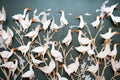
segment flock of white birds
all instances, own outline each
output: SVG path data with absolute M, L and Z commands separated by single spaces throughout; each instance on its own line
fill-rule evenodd
M 12 16 L 12 18 L 19 27 L 7 27 L 6 31 L 3 27 L 4 23 L 6 20 L 6 12 L 4 7 L 2 5 L 2 9 L 0 12 L 0 47 L 6 48 L 2 51 L 0 51 L 0 68 L 2 72 L 1 73 L 5 75 L 6 79 L 8 80 L 12 77 L 16 80 L 18 77 L 23 78 L 28 78 L 32 80 L 35 76 L 35 73 L 33 67 L 43 72 L 47 78 L 47 79 L 52 80 L 68 80 L 67 77 L 62 77 L 62 71 L 60 74 L 59 68 L 63 68 L 64 72 L 73 80 L 75 76 L 79 78 L 77 79 L 80 80 L 83 78 L 81 76 L 86 72 L 90 72 L 95 78 L 97 80 L 103 80 L 104 72 L 100 77 L 99 72 L 99 67 L 102 63 L 104 66 L 104 70 L 106 69 L 107 63 L 108 62 L 110 61 L 109 65 L 111 66 L 114 72 L 115 76 L 120 68 L 120 62 L 116 62 L 117 51 L 117 47 L 120 43 L 115 43 L 111 51 L 112 37 L 116 35 L 116 34 L 120 34 L 120 32 L 115 31 L 111 31 L 115 28 L 114 27 L 110 27 L 106 33 L 100 33 L 100 32 L 104 27 L 104 17 L 109 17 L 109 19 L 113 21 L 113 25 L 115 26 L 119 26 L 120 18 L 120 17 L 113 14 L 114 10 L 118 7 L 118 3 L 108 6 L 105 5 L 110 1 L 106 0 L 102 5 L 101 8 L 96 10 L 96 12 L 100 12 L 100 15 L 96 16 L 96 20 L 94 21 L 90 24 L 93 28 L 98 29 L 99 29 L 98 32 L 95 37 L 92 37 L 92 35 L 89 28 L 84 20 L 84 17 L 81 15 L 77 16 L 76 18 L 80 19 L 80 22 L 78 26 L 76 26 L 78 30 L 74 30 L 71 28 L 68 29 L 68 32 L 62 41 L 53 41 L 52 36 L 60 30 L 58 29 L 66 29 L 63 27 L 68 27 L 70 21 L 66 19 L 64 10 L 60 10 L 57 12 L 61 13 L 60 21 L 60 25 L 56 24 L 54 17 L 51 13 L 47 13 L 45 10 L 38 14 L 38 12 L 36 8 L 33 12 L 33 17 L 30 19 L 29 11 L 33 11 L 32 10 L 31 8 L 25 8 L 23 14 L 19 13 Z M 88 66 L 84 67 L 83 72 L 79 66 L 83 64 L 81 63 L 80 62 L 81 58 L 87 54 L 91 64 L 85 64 Z M 67 64 L 66 59 L 71 50 L 74 50 L 78 52 L 78 56 L 74 57 L 76 58 L 71 57 L 73 61 L 74 62 L 69 63 L 69 65 Z M 98 36 L 102 38 L 103 38 L 104 42 L 103 43 L 103 47 L 100 52 L 97 50 L 96 39 Z M 73 39 L 72 33 L 78 33 L 78 38 L 79 46 L 74 45 L 70 45 Z M 32 23 L 39 23 L 43 25 L 37 25 L 34 29 L 30 31 L 29 28 L 30 28 Z M 43 40 L 40 35 L 40 31 L 43 31 L 44 37 L 44 43 L 41 43 L 41 40 Z M 85 34 L 83 29 L 85 28 L 86 26 L 87 31 L 90 36 L 89 37 Z M 63 46 L 67 48 L 70 46 L 73 46 L 67 51 L 69 52 L 66 52 L 67 50 L 63 48 Z M 24 71 L 24 70 L 29 63 L 29 69 L 28 71 Z M 13 43 L 18 44 L 16 47 L 12 47 Z M 13 42 L 13 38 L 17 40 L 18 41 L 17 43 Z M 83 15 L 90 16 L 92 15 L 88 13 L 87 13 Z M 52 16 L 49 20 L 48 17 L 50 15 Z M 27 45 L 24 39 L 27 39 Z M 15 58 L 11 58 L 14 54 Z M 73 15 L 70 12 L 69 15 Z M 58 49 L 56 49 L 56 46 L 58 46 Z M 25 61 L 22 62 L 23 58 Z M 38 45 L 40 46 L 36 46 L 36 44 Z M 48 10 L 51 11 L 51 9 Z M 15 35 L 16 33 L 17 37 Z M 47 60 L 49 59 L 50 61 Z

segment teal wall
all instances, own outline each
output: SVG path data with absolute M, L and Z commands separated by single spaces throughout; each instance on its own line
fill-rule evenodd
M 12 16 L 15 14 L 20 13 L 22 13 L 25 7 L 33 8 L 32 9 L 32 11 L 30 11 L 30 16 L 32 19 L 33 10 L 38 9 L 38 13 L 44 10 L 45 9 L 51 8 L 52 9 L 51 14 L 53 14 L 54 17 L 56 22 L 59 26 L 60 23 L 59 22 L 60 15 L 57 11 L 61 9 L 65 11 L 65 13 L 66 17 L 69 22 L 69 26 L 68 24 L 64 29 L 60 29 L 59 32 L 58 32 L 54 35 L 52 40 L 61 41 L 65 36 L 69 27 L 70 26 L 74 25 L 78 25 L 79 23 L 79 19 L 78 21 L 75 17 L 79 15 L 83 15 L 84 13 L 88 12 L 92 14 L 92 16 L 83 16 L 85 21 L 86 21 L 93 35 L 93 36 L 97 33 L 98 29 L 95 29 L 91 27 L 90 23 L 94 21 L 95 20 L 97 15 L 99 15 L 99 12 L 96 12 L 95 10 L 100 8 L 104 0 L 0 0 L 0 10 L 2 6 L 4 6 L 6 10 L 7 16 L 7 21 L 3 24 L 4 28 L 8 27 L 7 26 L 11 28 L 13 26 L 17 26 L 11 17 Z M 41 71 L 34 68 L 35 74 L 35 80 L 37 79 L 40 80 L 46 80 L 46 79 L 45 75 Z M 109 27 L 113 26 L 113 24 L 111 20 L 105 17 L 104 20 L 104 24 L 105 28 L 103 29 L 101 33 L 105 33 L 108 29 Z M 110 67 L 108 67 L 105 74 L 106 80 L 110 80 L 113 74 L 112 68 Z M 113 44 L 115 43 L 119 43 L 120 41 L 120 35 L 116 35 L 113 39 L 111 49 L 113 48 Z M 73 34 L 73 41 L 71 45 L 79 46 L 78 42 L 77 41 L 77 34 Z M 104 40 L 99 37 L 97 40 L 97 47 L 99 52 L 101 48 L 101 44 L 103 41 Z M 108 6 L 116 3 L 120 1 L 118 0 L 109 0 Z M 114 14 L 120 16 L 120 6 L 119 9 L 114 11 Z M 120 58 L 120 54 L 119 56 L 120 51 L 120 47 L 118 47 L 118 53 L 117 60 L 119 60 Z M 71 51 L 72 55 L 75 56 L 79 54 L 75 51 Z M 15 41 L 15 38 L 12 47 L 16 47 L 18 45 Z M 119 31 L 120 31 L 120 24 L 117 28 L 116 26 L 114 30 Z M 34 28 L 35 25 L 39 23 L 34 23 L 31 25 L 31 29 Z M 3 78 L 4 78 L 4 76 L 0 71 L 0 77 Z M 68 15 L 68 13 L 72 13 L 72 15 Z M 66 77 L 69 77 L 67 76 L 69 75 L 65 74 Z M 67 59 L 67 60 L 69 64 L 69 59 Z M 63 47 L 67 49 L 69 49 L 65 47 L 65 46 Z M 28 68 L 24 69 L 27 70 L 28 70 Z M 84 58 L 85 57 L 81 58 L 84 59 Z M 72 53 L 77 53 L 75 54 Z M 85 31 L 84 29 L 83 31 Z M 19 77 L 18 79 L 20 79 Z

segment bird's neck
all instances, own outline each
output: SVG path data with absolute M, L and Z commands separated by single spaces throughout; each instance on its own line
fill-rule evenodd
M 52 43 L 52 50 L 56 49 L 55 48 L 54 43 Z
M 23 13 L 23 17 L 25 18 L 27 12 L 26 8 Z
M 63 11 L 62 13 L 62 17 L 65 17 L 65 15 Z

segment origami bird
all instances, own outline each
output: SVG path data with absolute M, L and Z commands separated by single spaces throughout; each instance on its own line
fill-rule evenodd
M 60 62 L 64 61 L 63 60 L 63 57 L 61 52 L 55 49 L 55 44 L 58 42 L 54 41 L 53 40 L 52 45 L 51 54 L 55 59 L 56 60 Z
M 66 18 L 65 19 L 65 14 L 63 10 L 60 10 L 57 12 L 61 13 L 60 21 L 61 27 L 63 27 L 69 24 Z
M 118 26 L 118 24 L 120 21 L 120 16 L 115 16 L 112 14 L 110 14 L 110 16 L 114 24 L 114 25 Z
M 19 20 L 20 18 L 24 19 L 26 15 L 27 11 L 31 10 L 31 8 L 25 8 L 23 14 L 17 14 L 11 17 L 15 20 Z
M 115 75 L 116 73 L 120 68 L 119 64 L 120 66 L 120 62 L 114 60 L 116 59 L 112 58 L 111 57 L 111 62 L 112 68 L 114 72 Z
M 72 37 L 71 32 L 73 32 L 73 30 L 71 29 L 69 29 L 67 34 L 66 37 L 62 40 L 62 44 L 63 43 L 67 46 L 69 46 L 72 40 Z
M 40 70 L 46 74 L 50 75 L 52 71 L 53 71 L 55 67 L 55 63 L 53 59 L 52 58 L 48 66 L 40 67 L 39 68 Z
M 44 46 L 39 46 L 34 48 L 34 49 L 31 50 L 31 52 L 34 52 L 38 54 L 39 55 L 37 56 L 42 55 L 44 59 L 44 55 L 45 55 L 48 48 L 48 45 L 46 44 L 42 45 Z
M 73 72 L 77 72 L 77 71 L 79 67 L 79 62 L 80 56 L 79 56 L 75 58 L 75 62 L 70 64 L 67 66 L 65 65 L 67 64 L 64 64 L 62 65 L 65 70 L 66 73 L 70 76 Z
M 34 65 L 30 64 L 29 70 L 24 73 L 23 73 L 21 77 L 24 78 L 29 78 L 31 80 L 34 76 L 34 72 L 32 68 L 32 66 Z
M 117 46 L 120 45 L 116 43 L 115 45 L 114 43 L 114 47 L 113 49 L 110 53 L 110 54 L 107 55 L 114 58 L 112 59 L 115 59 L 117 55 Z
M 58 76 L 58 80 L 69 80 L 67 78 L 63 77 L 61 77 L 61 76 L 57 71 L 56 75 Z
M 35 58 L 31 53 L 31 58 L 34 65 L 36 66 L 41 63 L 43 63 L 43 61 L 36 59 Z
M 92 42 L 91 41 L 90 39 L 86 37 L 82 37 L 83 33 L 81 30 L 77 30 L 75 31 L 79 33 L 78 38 L 78 42 L 82 45 L 86 45 Z
M 106 9 L 106 5 L 109 1 L 110 0 L 105 0 L 102 5 L 101 8 L 96 10 L 96 12 L 100 11 L 101 12 L 100 15 L 103 19 L 106 14 L 104 11 L 105 7 Z
M 48 21 L 47 20 L 47 16 L 51 14 L 49 13 L 47 13 L 44 11 L 40 13 L 43 15 L 43 16 L 41 20 L 41 23 L 44 24 L 44 22 Z
M 53 19 L 48 19 L 50 20 L 46 20 L 43 24 L 43 30 L 46 31 L 50 25 L 52 20 Z
M 102 17 L 101 16 L 97 16 L 95 21 L 92 22 L 91 25 L 96 28 L 98 28 L 99 24 L 100 24 L 100 20 Z
M 1 52 L 0 53 L 1 56 L 4 61 L 4 63 L 8 61 L 8 60 L 13 54 L 14 48 L 12 48 L 11 51 L 7 51 L 5 50 Z
M 50 29 L 52 32 L 58 30 L 60 28 L 55 22 L 55 20 L 53 16 L 52 17 L 52 21 L 51 22 Z
M 37 25 L 37 27 L 35 28 L 36 29 L 26 34 L 25 36 L 31 38 L 32 40 L 33 41 L 34 41 L 36 37 L 37 37 L 40 30 L 41 30 L 43 29 L 39 26 L 41 25 Z
M 30 47 L 30 45 L 33 43 L 30 41 L 26 44 L 28 45 L 22 45 L 16 48 L 13 49 L 15 49 L 22 52 L 23 56 L 26 56 L 26 54 L 28 51 Z
M 92 65 L 88 67 L 87 71 L 88 71 L 94 74 L 98 71 L 99 66 L 99 62 L 97 62 L 96 65 L 93 65 L 92 63 Z
M 108 18 L 109 14 L 112 14 L 115 8 L 117 8 L 117 7 L 119 3 L 116 3 L 116 4 L 109 6 L 111 7 L 106 7 L 104 10 L 104 11 L 107 15 Z
M 85 25 L 85 23 L 82 15 L 75 17 L 81 20 L 80 21 L 78 28 L 79 26 L 80 30 L 81 28 L 82 30 Z
M 0 11 L 0 22 L 5 22 L 6 20 L 6 12 L 4 6 L 2 6 L 2 11 Z
M 40 12 L 37 16 L 37 11 L 39 10 L 35 9 L 33 12 L 33 17 L 35 21 L 33 22 L 41 22 L 41 20 L 39 19 L 42 14 Z
M 84 54 L 88 51 L 91 44 L 86 45 L 88 46 L 84 45 L 82 45 L 74 48 L 79 52 L 80 52 Z
M 104 34 L 100 34 L 101 37 L 107 40 L 112 38 L 114 35 L 119 34 L 120 34 L 120 32 L 114 31 L 113 33 L 112 30 L 114 28 L 109 28 L 108 32 L 107 32 Z
M 12 45 L 12 39 L 14 35 L 13 31 L 8 27 L 7 28 L 7 32 L 4 30 L 2 30 L 2 34 L 1 34 L 5 44 L 7 48 Z
M 19 21 L 19 22 L 21 26 L 23 29 L 23 31 L 26 31 L 26 33 L 31 25 L 31 23 L 35 21 L 34 18 L 33 18 L 29 20 L 29 14 L 27 14 L 25 18 L 26 19 L 21 18 L 20 16 Z
M 16 62 L 14 64 L 13 61 L 9 61 L 1 65 L 0 66 L 0 67 L 4 67 L 9 69 L 12 73 L 13 76 L 14 74 L 14 73 L 16 70 L 18 66 L 18 60 L 16 59 L 12 59 Z
M 8 27 L 7 29 L 7 33 L 9 37 L 4 41 L 6 46 L 7 46 L 7 48 L 12 45 L 12 39 L 14 36 L 14 34 L 12 30 Z
M 96 57 L 100 59 L 104 59 L 104 61 L 109 54 L 110 54 L 111 50 L 110 48 L 111 42 L 106 42 L 108 43 L 105 43 L 104 49 L 98 53 Z

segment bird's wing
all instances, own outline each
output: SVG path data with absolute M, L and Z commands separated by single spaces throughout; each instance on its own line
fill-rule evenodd
M 7 34 L 12 37 L 14 36 L 14 34 L 12 30 L 8 27 L 7 30 Z

